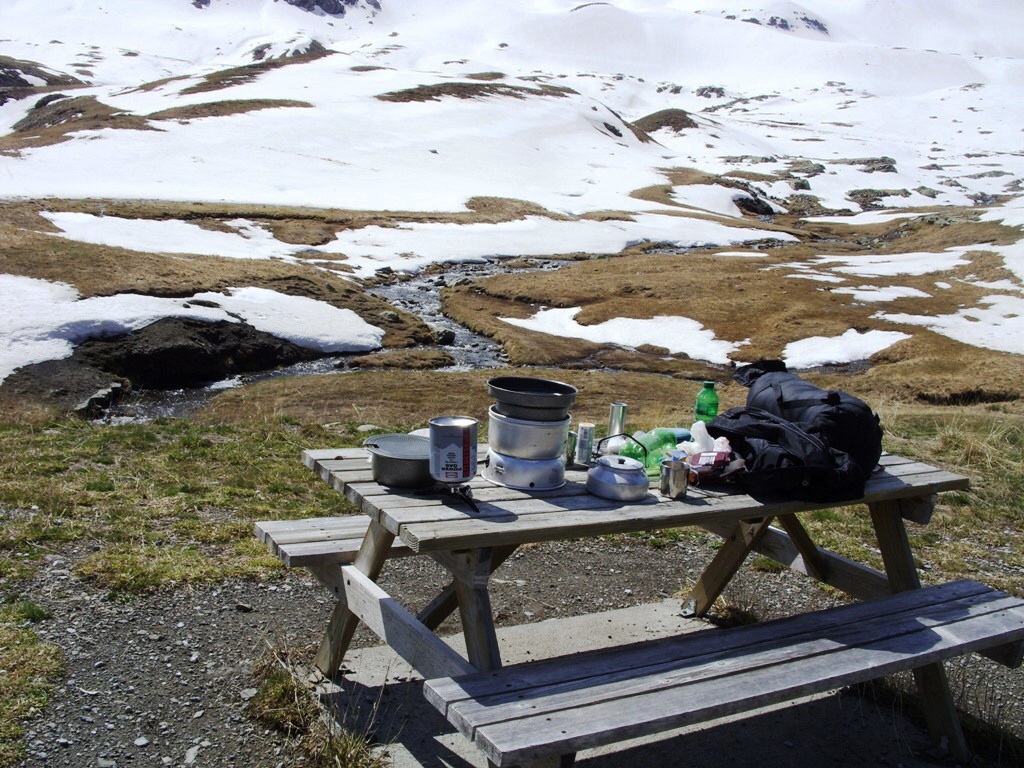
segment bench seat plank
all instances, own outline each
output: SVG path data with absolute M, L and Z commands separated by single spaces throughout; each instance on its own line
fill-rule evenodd
M 309 518 L 298 520 L 263 521 L 255 523 L 254 527 L 257 537 L 262 541 L 289 567 L 304 566 L 313 563 L 346 565 L 354 562 L 370 521 L 368 517 L 358 514 L 340 517 Z M 396 540 L 391 548 L 390 557 L 406 556 L 413 553 L 402 541 Z
M 956 582 L 777 621 L 729 630 L 714 630 L 454 678 L 427 681 L 425 691 L 427 698 L 500 767 L 701 722 L 939 661 L 960 654 L 1024 639 L 1024 602 L 974 582 Z

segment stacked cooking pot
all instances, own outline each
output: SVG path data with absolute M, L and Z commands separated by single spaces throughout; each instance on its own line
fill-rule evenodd
M 488 394 L 497 400 L 489 409 L 488 443 L 489 449 L 483 475 L 485 479 L 499 485 L 522 490 L 548 490 L 560 487 L 565 483 L 565 457 L 571 419 L 567 411 L 575 402 L 577 388 L 561 382 L 527 377 L 504 376 L 488 380 Z

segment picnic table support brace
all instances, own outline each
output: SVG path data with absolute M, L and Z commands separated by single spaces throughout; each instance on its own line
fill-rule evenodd
M 827 582 L 827 562 L 795 514 L 784 514 L 778 516 L 778 520 L 790 538 L 802 558 L 807 575 L 823 582 Z
M 454 581 L 449 584 L 427 605 L 417 614 L 417 618 L 429 629 L 434 630 L 459 607 Z M 518 545 L 493 547 L 491 561 L 491 574 L 518 549 Z
M 944 740 L 948 740 L 947 746 L 951 754 L 960 761 L 969 762 L 970 755 L 942 663 L 938 662 L 914 669 L 914 675 L 930 736 L 934 744 L 942 746 Z M 921 588 L 920 581 L 901 512 L 899 501 L 883 501 L 868 505 L 887 575 L 894 593 Z
M 705 615 L 736 573 L 747 556 L 769 529 L 772 517 L 768 516 L 756 521 L 738 521 L 713 559 L 701 574 L 683 605 L 682 614 L 687 617 L 701 617 Z
M 344 598 L 340 597 L 331 616 L 326 634 L 322 641 L 314 660 L 314 664 L 328 679 L 333 680 L 337 673 L 359 621 L 358 617 L 350 610 Z M 371 521 L 353 565 L 357 569 L 372 581 L 376 581 L 387 557 L 395 536 L 375 521 Z

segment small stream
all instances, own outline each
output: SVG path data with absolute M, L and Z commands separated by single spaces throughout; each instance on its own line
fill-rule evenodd
M 397 308 L 420 318 L 437 333 L 447 333 L 455 339 L 442 348 L 454 359 L 454 365 L 441 370 L 452 371 L 503 367 L 507 361 L 502 348 L 491 339 L 474 333 L 441 313 L 440 290 L 464 280 L 473 280 L 497 274 L 556 270 L 566 262 L 550 260 L 516 261 L 514 266 L 508 261 L 492 259 L 479 262 L 462 262 L 447 264 L 443 273 L 423 274 L 400 278 L 366 289 L 368 293 L 385 301 Z M 346 368 L 346 355 L 336 355 L 269 371 L 242 375 L 200 388 L 172 390 L 135 390 L 120 402 L 110 407 L 100 421 L 107 423 L 143 422 L 159 418 L 184 418 L 203 407 L 219 392 L 263 380 L 287 376 L 304 376 L 331 373 L 343 374 L 354 369 Z

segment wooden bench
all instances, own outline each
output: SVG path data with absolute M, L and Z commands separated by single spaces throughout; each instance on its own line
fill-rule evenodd
M 972 581 L 958 581 L 761 624 L 723 630 L 712 630 L 464 675 L 427 680 L 424 693 L 429 701 L 498 767 L 549 759 L 556 766 L 556 756 L 714 719 L 920 667 L 972 651 L 987 650 L 1009 666 L 1019 666 L 1024 642 L 1024 601 Z
M 261 521 L 254 524 L 255 535 L 288 567 L 307 567 L 314 564 L 333 565 L 348 565 L 354 561 L 371 520 L 362 514 L 341 517 L 308 518 L 295 520 Z M 391 546 L 389 557 L 398 557 L 412 554 L 412 550 L 397 539 Z

